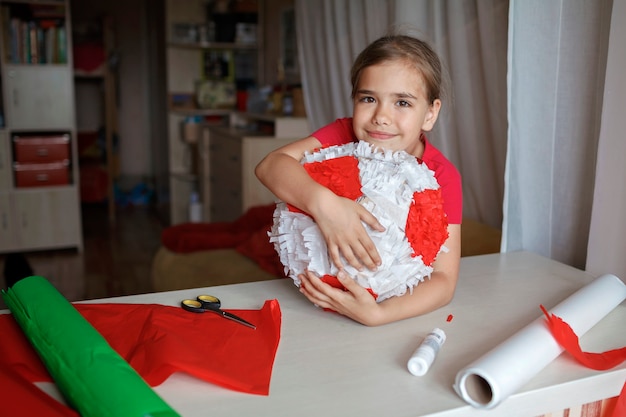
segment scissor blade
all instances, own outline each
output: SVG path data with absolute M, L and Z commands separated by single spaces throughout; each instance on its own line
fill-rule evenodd
M 257 327 L 253 324 L 233 314 L 223 310 L 219 310 L 218 313 L 219 313 L 225 318 L 232 320 L 250 328 L 255 329 Z

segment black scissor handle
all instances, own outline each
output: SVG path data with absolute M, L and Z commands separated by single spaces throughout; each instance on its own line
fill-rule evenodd
M 210 311 L 220 315 L 225 318 L 239 323 L 252 329 L 256 329 L 255 325 L 229 312 L 221 310 L 221 302 L 217 297 L 210 295 L 199 295 L 195 300 L 191 299 L 185 299 L 181 301 L 181 305 L 184 310 L 196 313 L 203 313 L 206 311 Z
M 205 308 L 214 309 L 218 309 L 221 307 L 221 303 L 220 299 L 214 296 L 210 295 L 198 295 L 197 299 Z
M 202 303 L 200 301 L 196 300 L 188 299 L 186 299 L 181 301 L 181 306 L 184 310 L 196 313 L 204 313 L 206 310 Z

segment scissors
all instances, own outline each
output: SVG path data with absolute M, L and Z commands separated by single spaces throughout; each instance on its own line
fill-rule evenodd
M 221 302 L 217 297 L 210 295 L 199 295 L 195 300 L 191 299 L 185 299 L 181 301 L 182 308 L 188 311 L 196 313 L 203 313 L 207 311 L 216 313 L 227 319 L 229 319 L 248 327 L 256 329 L 255 325 L 233 314 L 221 309 Z

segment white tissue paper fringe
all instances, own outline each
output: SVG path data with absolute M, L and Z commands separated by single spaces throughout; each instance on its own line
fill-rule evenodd
M 365 270 L 359 271 L 344 262 L 344 270 L 363 287 L 370 288 L 376 294 L 378 303 L 390 297 L 403 295 L 432 274 L 433 268 L 424 264 L 421 256 L 413 256 L 413 250 L 405 234 L 405 226 L 414 193 L 430 189 L 436 190 L 440 187 L 433 173 L 424 163 L 419 163 L 415 157 L 403 151 L 378 151 L 366 142 L 360 142 L 325 148 L 313 153 L 306 153 L 301 163 L 319 162 L 345 156 L 357 157 L 363 196 L 357 201 L 370 211 L 385 228 L 385 232 L 377 232 L 364 225 L 380 254 L 382 263 L 376 271 Z M 336 276 L 338 269 L 329 258 L 326 243 L 313 219 L 305 214 L 290 212 L 285 202 L 278 202 L 274 215 L 274 222 L 269 236 L 285 268 L 285 273 L 299 286 L 298 275 L 308 269 L 320 277 L 326 275 Z M 440 251 L 448 251 L 442 244 Z

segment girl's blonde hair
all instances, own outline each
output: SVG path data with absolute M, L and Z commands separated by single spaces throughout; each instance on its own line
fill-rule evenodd
M 351 72 L 352 98 L 354 98 L 361 73 L 367 67 L 389 61 L 403 60 L 413 65 L 421 74 L 424 81 L 426 97 L 430 105 L 442 96 L 443 83 L 442 66 L 439 57 L 426 42 L 407 35 L 386 35 L 369 44 L 357 57 L 352 66 Z

